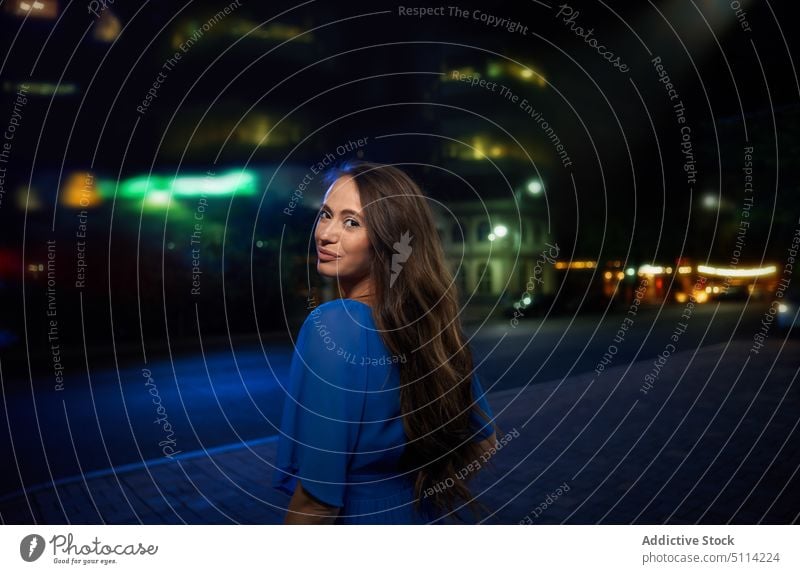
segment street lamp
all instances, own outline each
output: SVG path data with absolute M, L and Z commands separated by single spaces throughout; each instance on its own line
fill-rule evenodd
M 708 193 L 703 196 L 703 206 L 709 209 L 713 209 L 717 207 L 719 202 L 717 196 L 712 193 Z
M 542 190 L 542 186 L 541 182 L 537 179 L 531 179 L 527 184 L 527 188 L 528 192 L 532 195 L 538 195 Z

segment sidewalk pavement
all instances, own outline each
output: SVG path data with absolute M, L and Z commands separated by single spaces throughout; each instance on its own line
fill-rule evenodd
M 488 394 L 500 430 L 501 448 L 470 484 L 473 491 L 492 511 L 485 524 L 704 523 L 797 523 L 800 506 L 798 470 L 800 463 L 798 368 L 800 364 L 800 342 L 775 337 L 756 355 L 749 353 L 751 341 L 740 341 L 672 354 L 658 364 L 652 359 L 618 366 L 612 361 L 599 376 L 592 371 L 560 380 Z M 269 487 L 277 442 L 274 437 L 260 440 L 75 477 L 0 501 L 0 522 L 7 524 L 156 524 L 281 523 L 289 497 Z

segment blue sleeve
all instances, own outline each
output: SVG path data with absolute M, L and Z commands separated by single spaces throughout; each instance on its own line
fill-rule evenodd
M 355 357 L 362 356 L 367 343 L 367 333 L 359 318 L 359 310 L 337 299 L 316 308 L 305 321 L 298 336 L 285 397 L 272 486 L 290 495 L 294 492 L 298 479 L 302 482 L 303 488 L 315 498 L 331 506 L 342 507 L 345 499 L 348 465 L 355 447 L 364 406 L 368 366 L 360 365 Z
M 494 419 L 494 414 L 486 400 L 486 396 L 478 379 L 477 371 L 473 371 L 472 378 L 472 385 L 473 397 L 477 404 L 488 416 L 490 420 L 486 422 L 473 408 L 470 412 L 472 422 L 475 429 L 478 434 L 473 438 L 473 442 L 479 442 L 490 437 L 494 431 L 492 427 L 492 423 Z

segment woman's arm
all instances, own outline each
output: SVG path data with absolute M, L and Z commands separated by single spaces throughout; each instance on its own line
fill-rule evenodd
M 286 524 L 333 524 L 340 511 L 340 507 L 330 506 L 316 499 L 303 489 L 299 479 L 296 487 L 290 502 L 284 522 Z

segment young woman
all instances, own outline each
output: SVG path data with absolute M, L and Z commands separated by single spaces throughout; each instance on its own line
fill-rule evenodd
M 396 167 L 358 161 L 338 168 L 327 176 L 330 184 L 318 215 L 314 234 L 318 273 L 335 279 L 340 298 L 314 308 L 299 331 L 285 402 L 273 486 L 291 495 L 285 523 L 343 523 L 424 524 L 446 517 L 462 520 L 454 511 L 467 504 L 476 517 L 485 506 L 474 500 L 467 484 L 478 469 L 482 468 L 496 445 L 496 425 L 473 367 L 472 357 L 460 327 L 456 288 L 446 263 L 428 201 L 410 177 Z

